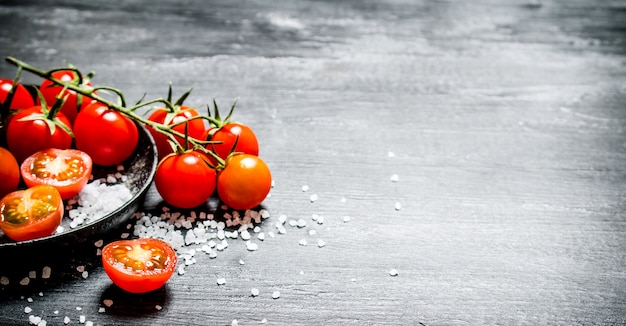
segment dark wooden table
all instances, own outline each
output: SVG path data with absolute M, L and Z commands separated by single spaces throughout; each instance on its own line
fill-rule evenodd
M 272 215 L 258 226 L 268 235 L 255 251 L 247 251 L 244 239 L 232 239 L 214 260 L 200 252 L 183 275 L 174 275 L 165 288 L 148 295 L 129 295 L 112 286 L 90 244 L 69 261 L 57 261 L 50 278 L 42 280 L 40 267 L 19 268 L 34 259 L 23 257 L 24 263 L 3 260 L 1 270 L 9 283 L 0 289 L 0 325 L 28 325 L 30 316 L 42 318 L 49 325 L 63 324 L 66 315 L 72 324 L 114 325 L 327 325 L 546 325 L 624 325 L 626 320 L 626 6 L 623 1 L 505 1 L 223 1 L 28 1 L 4 0 L 0 6 L 0 52 L 45 69 L 70 64 L 97 72 L 95 83 L 121 88 L 129 99 L 164 96 L 171 81 L 176 95 L 194 87 L 188 104 L 201 106 L 215 99 L 225 108 L 239 97 L 236 118 L 252 126 L 261 141 L 261 157 L 269 164 L 276 184 L 263 206 Z M 281 215 L 308 223 L 303 229 L 285 224 L 286 234 L 279 234 L 275 226 Z M 158 195 L 152 190 L 144 211 L 157 213 Z M 0 64 L 0 74 L 12 79 L 16 68 Z M 103 237 L 117 238 L 126 230 L 116 230 Z M 32 271 L 29 285 L 17 284 Z M 312 215 L 324 216 L 324 224 L 314 222 Z M 36 77 L 24 75 L 24 82 L 39 82 Z

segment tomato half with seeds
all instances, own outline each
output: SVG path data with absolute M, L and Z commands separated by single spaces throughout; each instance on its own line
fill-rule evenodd
M 272 177 L 269 168 L 264 161 L 257 156 L 248 154 L 239 154 L 231 156 L 227 161 L 225 166 L 218 175 L 217 188 L 219 199 L 233 209 L 242 210 L 251 209 L 259 205 L 267 196 L 271 188 Z
M 63 199 L 68 199 L 78 194 L 88 182 L 92 172 L 93 164 L 89 155 L 82 151 L 74 149 L 61 149 L 50 148 L 35 153 L 24 160 L 21 165 L 20 170 L 21 175 L 25 183 L 29 187 L 45 184 L 53 187 L 57 189 Z
M 54 233 L 61 222 L 64 212 L 64 204 L 58 191 L 53 187 L 46 185 L 41 185 L 22 190 L 16 191 L 9 194 L 2 198 L 0 202 L 0 229 L 11 239 L 17 241 L 25 241 L 48 236 Z
M 160 161 L 157 167 L 154 180 L 156 188 L 163 200 L 172 205 L 181 208 L 192 208 L 200 205 L 207 201 L 215 191 L 216 179 L 216 171 L 207 164 L 208 158 L 204 153 L 192 151 L 181 153 L 173 153 L 167 156 Z
M 138 238 L 140 239 L 122 240 L 115 241 L 106 245 L 102 251 L 102 261 L 104 269 L 106 273 L 115 285 L 128 292 L 135 293 L 145 293 L 161 288 L 169 279 L 175 270 L 177 262 L 177 257 L 175 252 L 171 246 L 165 241 L 153 238 Z

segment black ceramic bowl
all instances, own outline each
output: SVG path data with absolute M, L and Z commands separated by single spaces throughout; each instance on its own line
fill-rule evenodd
M 154 140 L 145 127 L 137 124 L 139 131 L 139 140 L 136 150 L 123 164 L 124 168 L 123 174 L 127 177 L 123 183 L 131 191 L 131 199 L 109 213 L 73 228 L 70 227 L 69 211 L 66 211 L 61 225 L 64 231 L 46 237 L 25 241 L 16 242 L 0 232 L 0 257 L 7 255 L 19 255 L 23 253 L 42 252 L 59 249 L 64 246 L 75 246 L 118 227 L 129 219 L 131 215 L 137 211 L 141 205 L 154 177 L 158 160 Z M 117 172 L 117 166 L 110 167 L 94 166 L 93 171 L 94 179 L 105 177 L 109 174 Z

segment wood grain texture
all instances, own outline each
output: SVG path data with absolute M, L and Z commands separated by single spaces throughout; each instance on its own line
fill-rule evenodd
M 231 325 L 236 318 L 240 325 L 258 324 L 265 318 L 270 325 L 478 325 L 487 324 L 626 325 L 626 5 L 621 1 L 311 1 L 124 1 L 58 1 L 4 1 L 0 6 L 0 51 L 40 67 L 55 67 L 67 63 L 98 72 L 94 81 L 123 89 L 129 99 L 164 96 L 171 81 L 177 94 L 194 87 L 188 104 L 203 105 L 215 98 L 223 108 L 239 97 L 236 118 L 252 126 L 260 139 L 261 155 L 271 168 L 276 184 L 264 205 L 273 216 L 260 225 L 264 232 L 276 231 L 274 224 L 280 215 L 307 220 L 306 228 L 287 227 L 287 233 L 258 242 L 260 250 L 248 252 L 242 239 L 229 241 L 229 247 L 213 259 L 200 254 L 184 275 L 175 275 L 165 288 L 149 295 L 130 296 L 111 286 L 90 246 L 68 261 L 56 262 L 51 280 L 32 279 L 29 286 L 15 285 L 30 269 L 40 273 L 41 261 L 23 271 L 3 263 L 0 275 L 10 275 L 11 283 L 0 290 L 0 324 L 28 325 L 28 315 L 42 316 L 49 324 L 61 324 L 65 315 L 78 324 L 80 314 L 99 325 Z M 158 194 L 153 189 L 145 210 L 158 214 Z M 14 76 L 14 67 L 0 64 L 0 75 Z M 99 313 L 104 299 L 113 299 L 114 305 Z M 312 213 L 326 217 L 321 226 L 311 219 Z M 76 268 L 82 266 L 90 273 L 86 280 Z M 251 287 L 260 289 L 259 297 L 250 296 Z M 280 299 L 271 299 L 272 291 L 281 291 Z M 318 249 L 316 239 L 323 239 L 327 245 Z M 114 239 L 126 229 L 105 236 Z M 309 195 L 317 194 L 320 198 L 312 204 Z M 221 276 L 227 284 L 215 284 Z M 400 181 L 389 181 L 394 173 Z

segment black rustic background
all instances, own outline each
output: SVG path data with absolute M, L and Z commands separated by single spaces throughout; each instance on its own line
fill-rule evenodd
M 21 257 L 22 262 L 4 259 L 0 264 L 9 283 L 0 290 L 0 325 L 27 325 L 32 314 L 52 325 L 62 324 L 66 315 L 77 325 L 81 316 L 97 325 L 232 325 L 252 325 L 266 321 L 268 325 L 462 325 L 501 324 L 626 325 L 626 3 L 622 1 L 568 0 L 448 0 L 164 1 L 55 1 L 3 0 L 0 5 L 0 52 L 44 69 L 72 64 L 85 71 L 97 71 L 93 83 L 121 88 L 129 100 L 165 96 L 170 81 L 176 95 L 193 88 L 188 104 L 201 107 L 214 99 L 225 108 L 239 97 L 235 118 L 250 125 L 259 136 L 261 156 L 271 168 L 276 185 L 263 205 L 272 215 L 259 226 L 277 237 L 259 241 L 258 251 L 247 251 L 243 239 L 229 240 L 229 247 L 213 259 L 199 252 L 184 275 L 175 275 L 164 288 L 150 295 L 129 295 L 112 286 L 89 242 L 69 259 L 58 258 L 50 280 L 41 280 L 39 267 L 40 257 Z M 278 235 L 274 226 L 280 215 L 308 221 L 305 229 L 286 225 L 287 233 Z M 152 190 L 145 211 L 160 209 L 158 197 Z M 12 79 L 16 68 L 6 63 L 0 66 L 0 75 Z M 32 270 L 35 274 L 28 286 L 16 284 Z M 125 230 L 115 230 L 101 237 L 114 240 Z M 37 84 L 41 80 L 25 73 L 23 81 Z M 323 225 L 311 220 L 312 213 L 325 217 Z M 250 295 L 252 287 L 261 290 L 258 298 Z M 114 300 L 111 308 L 102 304 L 105 299 Z M 327 245 L 319 249 L 316 240 L 323 239 Z M 272 291 L 281 291 L 279 299 L 272 299 Z

